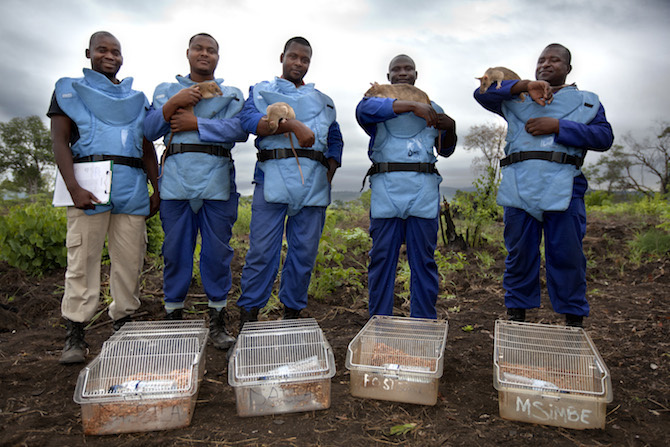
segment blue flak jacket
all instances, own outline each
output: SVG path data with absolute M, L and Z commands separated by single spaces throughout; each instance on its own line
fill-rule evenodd
M 231 158 L 207 154 L 190 152 L 172 155 L 166 158 L 162 173 L 160 189 L 162 200 L 229 200 L 234 172 Z M 237 121 L 226 130 L 228 141 L 221 141 L 221 135 L 214 135 L 215 128 L 208 132 L 209 127 L 223 127 L 221 120 L 233 119 L 242 108 L 244 102 L 242 92 L 237 88 L 223 85 L 223 79 L 215 79 L 224 95 L 212 98 L 203 99 L 195 105 L 193 111 L 198 120 L 198 131 L 176 132 L 172 138 L 172 144 L 178 143 L 215 145 L 230 149 L 234 146 L 235 141 L 246 141 L 246 135 Z M 160 120 L 153 116 L 152 123 L 155 128 L 154 119 L 159 122 L 165 133 L 164 142 L 166 146 L 170 139 L 169 124 L 162 119 L 162 108 L 167 101 L 182 89 L 191 87 L 197 84 L 188 77 L 176 76 L 178 83 L 164 83 L 159 85 L 154 92 L 153 104 L 154 110 L 150 113 L 160 113 Z M 160 132 L 152 128 L 148 134 Z
M 439 212 L 439 185 L 443 178 L 436 174 L 402 171 L 398 172 L 379 173 L 370 177 L 371 194 L 371 218 L 400 218 L 405 219 L 410 216 L 429 219 L 435 219 Z M 377 122 L 373 141 L 369 151 L 369 157 L 373 163 L 391 162 L 404 163 L 433 163 L 437 161 L 434 151 L 435 140 L 439 135 L 439 131 L 432 127 L 427 127 L 426 121 L 410 112 L 407 112 L 386 120 Z M 358 106 L 362 107 L 389 100 L 377 98 L 366 98 Z M 433 107 L 438 114 L 444 113 L 442 108 L 433 102 Z M 383 106 L 378 109 L 380 114 L 385 112 Z M 368 112 L 373 113 L 374 106 Z M 359 120 L 363 117 L 358 113 Z
M 299 159 L 305 181 L 303 185 L 295 158 L 269 160 L 259 163 L 259 168 L 264 172 L 264 197 L 268 203 L 288 204 L 288 216 L 294 215 L 306 206 L 326 206 L 330 204 L 330 186 L 327 179 L 327 168 L 318 161 L 304 158 Z M 297 87 L 291 82 L 278 77 L 273 80 L 261 82 L 253 87 L 253 99 L 255 107 L 264 114 L 269 105 L 278 102 L 285 102 L 293 108 L 297 119 L 310 128 L 315 133 L 315 144 L 310 148 L 302 148 L 327 153 L 329 129 L 336 120 L 336 111 L 331 98 L 314 88 L 314 84 L 307 84 Z M 289 135 L 296 149 L 300 147 L 294 134 L 279 134 L 265 137 L 256 141 L 260 150 L 290 148 Z
M 115 84 L 102 74 L 85 68 L 83 78 L 61 78 L 56 82 L 55 94 L 58 105 L 78 127 L 80 138 L 70 147 L 75 158 L 93 155 L 112 155 L 142 158 L 143 126 L 146 110 L 150 107 L 144 93 L 132 89 L 133 78 L 126 78 L 119 84 Z M 117 214 L 148 215 L 150 207 L 146 173 L 142 169 L 114 163 L 113 167 L 110 205 L 97 205 L 94 210 L 84 210 L 90 215 L 108 211 Z
M 529 151 L 563 152 L 573 156 L 581 157 L 585 156 L 583 149 L 563 145 L 557 142 L 554 135 L 531 136 L 525 129 L 525 123 L 531 118 L 541 116 L 587 124 L 593 120 L 599 110 L 600 104 L 598 97 L 593 93 L 579 90 L 573 86 L 567 86 L 558 91 L 549 105 L 541 106 L 528 97 L 514 101 L 507 101 L 502 104 L 502 111 L 508 123 L 507 144 L 505 150 L 506 155 L 518 152 Z M 509 165 L 502 168 L 502 178 L 497 201 L 499 205 L 523 209 L 541 222 L 545 211 L 563 211 L 568 208 L 572 195 L 574 177 L 581 175 L 581 170 L 574 165 L 562 164 L 544 160 L 529 160 Z

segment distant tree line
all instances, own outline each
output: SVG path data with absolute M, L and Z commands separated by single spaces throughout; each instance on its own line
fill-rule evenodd
M 49 130 L 37 115 L 21 118 L 14 118 L 7 122 L 0 122 L 0 177 L 2 181 L 0 185 L 0 191 L 24 192 L 28 194 L 34 194 L 51 188 L 49 172 L 53 172 L 55 165 L 51 139 Z

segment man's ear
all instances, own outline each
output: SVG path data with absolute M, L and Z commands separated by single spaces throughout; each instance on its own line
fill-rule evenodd
M 415 80 L 418 79 L 418 71 L 415 70 Z
M 280 63 L 283 63 L 284 55 L 283 51 L 280 56 Z
M 390 83 L 390 73 L 387 73 L 387 79 Z
M 570 73 L 572 69 L 572 66 L 570 65 L 568 65 L 567 73 Z
M 85 55 L 87 59 L 88 59 L 92 58 L 90 56 L 90 49 L 87 48 L 85 51 Z

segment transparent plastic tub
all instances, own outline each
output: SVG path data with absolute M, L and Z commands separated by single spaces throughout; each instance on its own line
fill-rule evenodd
M 134 331 L 132 326 L 124 327 L 104 343 L 100 354 L 79 373 L 73 400 L 81 405 L 84 434 L 98 435 L 159 430 L 189 426 L 192 417 L 200 381 L 204 372 L 204 352 L 208 331 L 204 326 L 196 327 L 191 323 L 182 326 L 172 321 L 164 324 L 153 324 Z
M 335 363 L 332 349 L 315 320 L 307 319 L 271 321 L 246 324 L 238 337 L 233 353 L 229 361 L 229 384 L 235 388 L 237 412 L 241 417 L 308 411 L 326 409 L 330 407 L 330 381 L 335 373 Z
M 448 328 L 448 321 L 384 316 L 373 316 L 349 344 L 346 359 L 346 366 L 350 371 L 350 387 L 352 395 L 358 397 L 402 402 L 426 405 L 434 405 L 437 401 L 438 384 L 443 371 L 443 358 Z
M 501 417 L 506 419 L 576 429 L 604 428 L 606 421 L 606 405 L 613 399 L 610 373 L 594 344 L 586 332 L 581 328 L 497 320 L 495 327 L 493 386 L 499 391 L 499 407 Z

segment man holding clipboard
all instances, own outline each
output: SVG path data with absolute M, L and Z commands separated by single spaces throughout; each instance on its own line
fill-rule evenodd
M 61 78 L 57 83 L 47 115 L 51 118 L 51 133 L 56 163 L 74 205 L 67 208 L 67 268 L 61 310 L 67 326 L 67 336 L 60 363 L 84 363 L 87 347 L 84 337 L 84 324 L 94 316 L 98 306 L 100 287 L 100 259 L 106 235 L 111 259 L 110 286 L 113 301 L 109 308 L 109 316 L 114 322 L 113 327 L 117 331 L 140 306 L 139 293 L 139 282 L 146 246 L 145 218 L 158 210 L 157 161 L 153 145 L 143 137 L 143 120 L 149 104 L 143 93 L 131 89 L 132 77 L 119 81 L 116 76 L 123 62 L 119 41 L 110 33 L 102 31 L 92 34 L 86 56 L 91 62 L 91 69 L 84 69 L 84 76 L 80 78 Z M 107 161 L 113 173 L 109 203 L 103 204 L 95 194 L 81 185 L 75 174 L 76 164 Z M 147 178 L 151 181 L 155 192 L 150 199 L 148 193 Z

